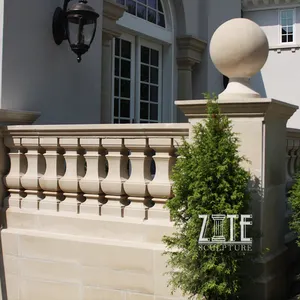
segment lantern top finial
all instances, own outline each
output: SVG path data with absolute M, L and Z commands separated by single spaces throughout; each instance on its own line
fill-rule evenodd
M 268 41 L 266 36 L 262 29 L 255 23 L 249 19 L 237 18 L 228 21 L 221 25 L 214 33 L 210 45 L 210 52 L 211 58 L 214 64 L 219 71 L 230 79 L 229 83 L 225 91 L 219 95 L 219 99 L 253 98 L 257 98 L 261 96 L 249 87 L 249 79 L 254 75 L 261 70 L 267 60 L 269 49 Z

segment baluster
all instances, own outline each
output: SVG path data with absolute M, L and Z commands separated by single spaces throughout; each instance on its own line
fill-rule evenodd
M 150 167 L 151 163 L 151 151 L 152 151 L 149 147 L 147 139 L 125 139 L 125 145 L 131 152 L 129 157 L 131 164 L 131 173 L 129 178 L 124 184 L 124 189 L 131 203 L 125 210 L 125 216 L 136 217 L 147 218 L 147 211 L 149 206 L 152 206 L 152 202 L 147 188 L 148 183 L 151 181 Z
M 24 188 L 22 187 L 21 180 L 22 176 L 25 174 L 27 167 L 27 163 L 26 158 L 24 154 L 25 150 L 21 144 L 21 140 L 22 139 L 8 136 L 4 140 L 5 146 L 10 149 L 8 155 L 10 159 L 10 169 L 8 175 L 4 176 L 4 183 L 8 189 L 9 195 L 5 198 L 4 203 L 4 207 L 12 207 L 21 208 L 21 199 L 27 195 L 24 192 Z
M 21 208 L 28 209 L 38 209 L 40 200 L 44 198 L 39 182 L 40 177 L 44 174 L 45 170 L 45 160 L 43 156 L 44 150 L 40 145 L 38 137 L 33 137 L 31 138 L 22 138 L 21 141 L 23 147 L 27 149 L 25 155 L 27 159 L 27 171 L 21 179 L 22 186 L 23 186 L 27 195 L 21 202 Z
M 66 170 L 64 175 L 59 181 L 59 186 L 63 193 L 65 199 L 59 203 L 59 212 L 66 212 L 79 213 L 79 206 L 84 200 L 83 194 L 79 186 L 79 182 L 85 174 L 84 168 L 85 162 L 82 153 L 82 149 L 79 145 L 79 138 L 60 138 L 59 141 L 60 146 L 65 150 L 64 159 L 65 157 Z
M 291 152 L 293 149 L 294 145 L 293 140 L 289 139 L 287 140 L 286 153 L 286 180 L 287 182 L 291 182 L 292 181 L 291 170 L 290 168 L 291 164 L 290 165 L 291 157 Z
M 148 185 L 148 190 L 153 199 L 151 199 L 155 202 L 155 206 L 149 210 L 149 218 L 162 218 L 169 219 L 169 212 L 165 209 L 163 207 L 165 203 L 168 199 L 172 197 L 172 182 L 170 178 L 171 172 L 176 160 L 175 153 L 175 148 L 173 145 L 173 138 L 158 139 L 160 138 L 149 138 L 149 145 L 156 153 L 153 158 L 155 162 L 156 168 L 155 175 L 153 179 Z
M 286 196 L 285 201 L 286 211 L 290 210 L 289 209 L 288 204 L 288 193 L 292 185 L 293 180 L 291 174 L 291 158 L 292 154 L 291 153 L 294 147 L 294 141 L 290 139 L 287 139 L 286 152 Z
M 299 172 L 300 171 L 299 166 L 300 168 L 300 140 L 296 139 L 298 140 L 295 140 L 296 142 L 297 147 L 296 145 L 295 157 L 294 166 L 295 173 Z
M 299 148 L 299 140 L 295 140 L 297 139 L 293 140 L 293 147 L 291 151 L 290 168 L 290 174 L 293 180 L 293 182 L 296 174 L 296 166 L 297 152 Z
M 7 154 L 7 149 L 4 144 L 4 139 L 2 135 L 1 134 L 0 141 L 0 199 L 1 203 L 0 205 L 1 207 L 5 207 L 4 203 L 3 202 L 7 193 L 7 190 L 4 184 L 3 178 L 4 180 L 4 175 L 8 173 L 9 157 Z
M 63 196 L 62 192 L 59 187 L 59 179 L 63 176 L 64 172 L 64 159 L 62 154 L 62 150 L 59 145 L 58 138 L 52 137 L 44 137 L 40 139 L 40 144 L 46 151 L 44 156 L 46 163 L 46 170 L 44 175 L 40 178 L 39 182 L 42 189 L 44 190 L 43 193 L 45 197 L 40 203 L 39 208 L 41 210 L 45 210 L 58 211 L 58 203 L 63 200 Z
M 107 149 L 107 153 L 106 157 L 108 162 L 108 172 L 107 176 L 101 183 L 101 187 L 105 195 L 106 200 L 108 200 L 108 203 L 102 206 L 102 215 L 114 215 L 123 217 L 124 207 L 129 204 L 123 185 L 128 178 L 128 171 L 127 167 L 128 159 L 128 149 L 125 148 L 124 144 L 123 139 L 102 139 L 102 146 Z
M 81 138 L 80 141 L 81 146 L 85 149 L 86 153 L 84 156 L 86 161 L 86 166 L 87 170 L 84 178 L 80 180 L 79 185 L 84 194 L 86 201 L 80 205 L 80 213 L 84 213 L 100 215 L 101 213 L 101 207 L 105 201 L 104 195 L 101 186 L 101 181 L 105 178 L 106 174 L 105 169 L 105 149 L 101 145 L 100 138 Z

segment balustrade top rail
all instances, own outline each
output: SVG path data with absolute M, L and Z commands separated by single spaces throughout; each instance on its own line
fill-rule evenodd
M 161 123 L 159 124 L 106 124 L 84 125 L 18 125 L 4 126 L 2 127 L 3 135 L 24 136 L 66 136 L 73 136 L 75 135 L 79 137 L 89 136 L 110 137 L 124 137 L 128 138 L 133 137 L 177 137 L 188 136 L 190 124 L 188 123 Z
M 287 138 L 290 139 L 300 139 L 300 129 L 291 128 L 287 128 L 286 133 L 287 131 Z

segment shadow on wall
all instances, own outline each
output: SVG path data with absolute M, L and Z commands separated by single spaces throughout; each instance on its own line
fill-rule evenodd
M 260 94 L 262 98 L 266 98 L 267 96 L 265 87 L 261 71 L 256 74 L 250 79 L 250 84 L 253 89 Z

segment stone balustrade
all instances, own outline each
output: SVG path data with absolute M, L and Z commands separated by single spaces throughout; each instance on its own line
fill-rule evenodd
M 289 232 L 288 224 L 292 212 L 287 200 L 288 198 L 288 194 L 291 188 L 295 181 L 295 176 L 300 166 L 300 131 L 299 129 L 295 129 L 287 128 L 286 152 L 286 208 L 286 232 Z
M 4 202 L 7 207 L 12 207 L 22 210 L 38 210 L 76 214 L 112 215 L 120 217 L 136 217 L 141 219 L 156 218 L 168 218 L 168 212 L 162 208 L 167 199 L 172 198 L 172 182 L 170 178 L 172 167 L 176 160 L 176 148 L 180 143 L 183 137 L 189 137 L 189 124 L 115 124 L 113 125 L 87 125 L 9 126 L 3 131 L 4 143 L 8 150 L 8 155 L 10 159 L 10 170 L 3 180 L 9 193 Z M 151 164 L 155 164 L 155 171 L 151 173 Z

